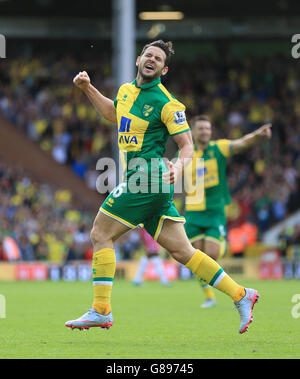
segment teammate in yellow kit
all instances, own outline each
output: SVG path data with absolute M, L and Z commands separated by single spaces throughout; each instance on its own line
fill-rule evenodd
M 222 258 L 226 252 L 226 225 L 225 206 L 231 202 L 231 198 L 228 188 L 226 176 L 226 171 L 227 159 L 232 155 L 243 151 L 257 143 L 271 137 L 271 124 L 264 125 L 253 132 L 235 140 L 221 139 L 215 141 L 211 140 L 212 132 L 212 127 L 211 122 L 208 116 L 203 115 L 194 117 L 191 123 L 194 142 L 194 152 L 193 161 L 185 170 L 185 175 L 192 178 L 194 184 L 198 181 L 200 186 L 204 185 L 204 191 L 200 192 L 199 201 L 189 201 L 194 195 L 194 193 L 188 193 L 186 199 L 186 222 L 185 227 L 188 238 L 194 247 L 203 251 L 215 260 Z M 206 300 L 202 305 L 203 308 L 214 306 L 216 302 L 213 291 L 207 283 L 201 283 L 206 296 Z M 203 159 L 203 167 L 196 166 L 196 163 L 199 158 Z

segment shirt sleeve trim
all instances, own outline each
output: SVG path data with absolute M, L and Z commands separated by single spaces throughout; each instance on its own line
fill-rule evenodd
M 186 131 L 190 131 L 190 128 L 186 129 L 182 131 L 180 131 L 176 133 L 171 134 L 169 134 L 173 136 L 174 135 L 180 134 L 186 132 Z

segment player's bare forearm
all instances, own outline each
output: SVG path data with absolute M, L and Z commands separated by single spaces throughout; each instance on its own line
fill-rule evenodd
M 168 162 L 168 167 L 169 171 L 163 174 L 163 178 L 166 183 L 171 184 L 175 184 L 176 182 L 181 176 L 185 167 L 190 163 L 193 157 L 194 148 L 193 143 L 192 136 L 190 131 L 179 134 L 173 137 L 178 146 L 179 150 L 179 155 L 177 160 L 175 164 L 171 162 Z
M 97 111 L 106 119 L 110 121 L 115 123 L 117 122 L 116 113 L 116 112 L 113 101 L 110 99 L 101 94 L 92 84 L 90 84 L 83 90 Z
M 264 125 L 253 132 L 246 135 L 239 139 L 231 141 L 231 146 L 232 152 L 233 154 L 241 152 L 249 148 L 258 143 L 266 138 L 269 139 L 271 138 L 272 134 L 271 130 L 272 124 L 266 124 Z
M 179 172 L 183 173 L 182 172 L 186 166 L 190 163 L 193 157 L 193 150 L 194 152 L 193 144 L 185 144 L 180 150 L 178 158 L 175 164 L 175 167 L 178 168 Z
M 173 137 L 178 146 L 179 150 L 179 155 L 177 160 L 175 164 L 175 167 L 182 173 L 183 169 L 190 163 L 193 157 L 194 148 L 193 144 L 192 135 L 190 131 L 189 131 L 179 134 L 178 134 Z
M 93 105 L 100 114 L 106 119 L 115 123 L 117 121 L 116 116 L 116 111 L 114 107 L 114 104 L 112 100 L 102 95 L 91 83 L 90 77 L 86 71 L 82 71 L 77 74 L 73 79 L 73 83 L 79 88 L 86 94 Z

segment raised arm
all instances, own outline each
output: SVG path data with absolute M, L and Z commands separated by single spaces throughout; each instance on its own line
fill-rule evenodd
M 74 79 L 73 78 L 73 83 L 85 93 L 97 111 L 106 119 L 114 123 L 117 123 L 116 111 L 112 100 L 104 96 L 92 85 L 89 77 L 86 71 L 83 71 L 76 75 Z
M 253 132 L 246 135 L 236 140 L 232 140 L 231 143 L 231 150 L 232 154 L 238 153 L 243 151 L 259 142 L 263 139 L 266 138 L 270 139 L 272 135 L 272 131 L 271 130 L 272 125 L 273 124 L 269 123 L 262 126 Z

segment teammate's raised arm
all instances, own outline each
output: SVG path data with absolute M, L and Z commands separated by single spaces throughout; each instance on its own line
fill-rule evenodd
M 106 119 L 112 122 L 117 123 L 116 112 L 114 105 L 113 100 L 110 99 L 101 94 L 91 83 L 90 79 L 86 71 L 78 73 L 73 79 L 73 83 L 85 93 L 97 111 Z
M 262 126 L 253 132 L 246 135 L 236 140 L 232 140 L 231 143 L 231 150 L 232 154 L 238 153 L 249 148 L 263 139 L 266 138 L 270 139 L 272 135 L 272 131 L 271 130 L 272 125 L 273 124 L 269 123 Z

